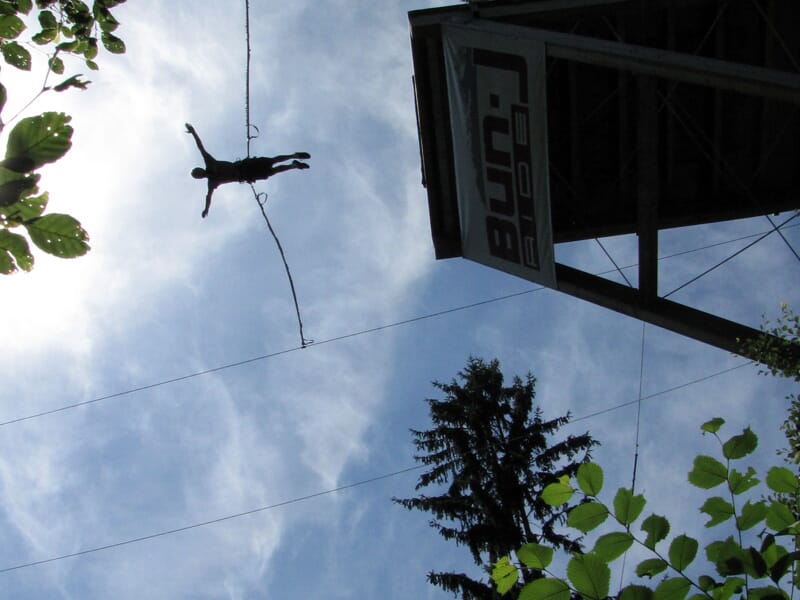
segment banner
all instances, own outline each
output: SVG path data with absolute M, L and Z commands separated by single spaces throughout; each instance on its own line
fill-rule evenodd
M 550 208 L 547 139 L 545 43 L 502 34 L 502 27 L 493 22 L 491 31 L 475 22 L 467 25 L 446 24 L 442 26 L 442 35 L 453 144 L 457 195 L 464 257 L 550 287 L 556 287 Z

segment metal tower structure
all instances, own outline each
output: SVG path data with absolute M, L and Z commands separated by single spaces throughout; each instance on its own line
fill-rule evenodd
M 756 337 L 758 330 L 658 295 L 658 230 L 800 210 L 800 9 L 797 0 L 495 0 L 409 12 L 423 181 L 427 191 L 436 258 L 464 256 L 741 355 L 742 341 Z M 553 261 L 555 243 L 634 233 L 639 237 L 638 288 L 626 286 Z

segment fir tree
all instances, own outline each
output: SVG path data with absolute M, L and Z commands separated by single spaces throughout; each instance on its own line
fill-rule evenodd
M 434 487 L 440 495 L 420 495 L 414 498 L 393 500 L 404 507 L 433 513 L 431 525 L 446 539 L 468 547 L 476 564 L 490 572 L 492 563 L 529 542 L 543 542 L 570 551 L 580 551 L 579 541 L 561 535 L 557 529 L 568 509 L 547 506 L 539 497 L 543 488 L 562 475 L 574 475 L 580 463 L 588 460 L 591 448 L 597 444 L 588 433 L 555 441 L 551 439 L 561 427 L 569 422 L 569 415 L 545 421 L 541 408 L 534 407 L 535 378 L 529 373 L 525 381 L 516 376 L 510 387 L 503 387 L 503 377 L 497 359 L 488 363 L 471 357 L 466 367 L 450 384 L 434 382 L 434 386 L 446 394 L 443 400 L 428 399 L 433 428 L 425 431 L 411 430 L 418 453 L 414 458 L 429 468 L 420 477 L 415 489 Z M 432 572 L 427 576 L 430 582 L 467 600 L 488 600 L 496 597 L 492 584 L 472 579 L 465 574 Z

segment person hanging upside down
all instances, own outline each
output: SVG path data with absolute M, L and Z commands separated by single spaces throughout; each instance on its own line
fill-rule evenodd
M 192 177 L 197 179 L 208 178 L 208 188 L 202 217 L 205 218 L 208 214 L 214 190 L 220 185 L 233 182 L 250 183 L 260 180 L 264 180 L 278 173 L 292 169 L 309 169 L 309 164 L 294 160 L 289 164 L 279 165 L 275 164 L 292 159 L 306 159 L 310 158 L 310 154 L 303 152 L 297 152 L 290 155 L 281 155 L 274 157 L 251 157 L 233 162 L 217 160 L 206 151 L 197 133 L 191 124 L 186 123 L 186 131 L 193 136 L 205 162 L 205 168 L 196 167 L 191 172 Z

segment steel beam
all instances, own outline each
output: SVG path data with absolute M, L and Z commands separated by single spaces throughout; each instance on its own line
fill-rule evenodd
M 758 330 L 663 298 L 644 300 L 638 290 L 562 264 L 556 263 L 557 289 L 573 296 L 711 345 L 716 347 L 758 361 L 758 356 L 749 355 L 743 344 L 764 334 Z M 786 351 L 789 360 L 800 361 L 800 344 L 795 344 Z M 785 344 L 777 338 L 772 338 L 778 348 Z
M 482 31 L 493 31 L 500 35 L 515 38 L 524 44 L 525 40 L 544 41 L 548 57 L 578 62 L 676 81 L 717 88 L 754 96 L 774 99 L 800 106 L 800 74 L 737 63 L 660 49 L 621 43 L 583 36 L 480 20 L 475 26 Z M 463 27 L 470 27 L 471 23 L 465 23 Z

